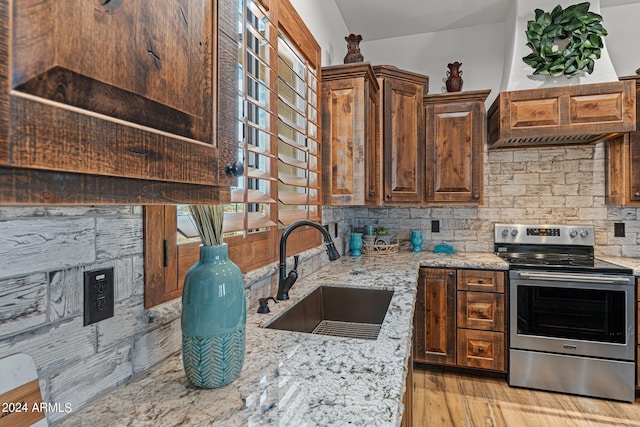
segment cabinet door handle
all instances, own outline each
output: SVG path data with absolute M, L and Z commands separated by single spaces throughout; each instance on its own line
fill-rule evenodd
M 369 192 L 368 196 L 370 197 L 368 198 L 373 198 L 374 196 L 374 192 Z
M 640 197 L 640 192 L 635 192 L 634 195 L 636 197 Z
M 389 199 L 393 198 L 392 197 L 392 194 L 388 194 L 387 197 Z
M 448 273 L 449 277 L 453 277 L 454 276 L 454 272 L 450 272 Z
M 237 161 L 235 161 L 235 162 L 227 164 L 225 170 L 227 175 L 229 176 L 233 176 L 238 177 L 243 175 L 244 171 L 244 166 L 241 162 Z
M 479 194 L 475 193 L 477 194 L 475 194 L 472 196 L 474 200 L 478 200 L 480 198 Z

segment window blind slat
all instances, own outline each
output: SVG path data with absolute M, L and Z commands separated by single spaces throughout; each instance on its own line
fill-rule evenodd
M 308 194 L 304 193 L 290 192 L 279 192 L 279 200 L 282 204 L 287 205 L 304 205 L 308 204 Z
M 223 232 L 240 231 L 244 230 L 244 215 L 243 211 L 238 213 L 224 213 L 223 228 Z
M 246 170 L 247 176 L 250 178 L 262 179 L 270 181 L 274 181 L 277 179 L 268 173 L 259 169 L 254 168 L 250 167 L 247 167 Z
M 279 222 L 286 226 L 298 220 L 307 219 L 309 216 L 306 210 L 290 210 L 279 210 Z
M 258 190 L 253 190 L 249 189 L 251 190 L 247 190 L 247 201 L 250 203 L 268 204 L 272 204 L 276 203 L 275 200 L 268 195 Z
M 252 229 L 265 228 L 270 227 L 278 225 L 268 217 L 258 212 L 250 212 L 248 215 L 248 229 Z

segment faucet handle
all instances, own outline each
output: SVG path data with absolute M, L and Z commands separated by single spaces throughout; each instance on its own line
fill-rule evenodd
M 299 262 L 299 255 L 294 255 L 294 265 L 293 269 L 296 270 L 297 270 Z

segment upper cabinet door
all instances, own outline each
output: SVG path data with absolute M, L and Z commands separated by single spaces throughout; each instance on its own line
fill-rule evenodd
M 427 173 L 426 199 L 428 203 L 481 204 L 483 196 L 482 190 L 483 182 L 483 157 L 485 136 L 485 115 L 484 102 L 490 91 L 474 91 L 435 95 L 429 95 L 424 98 L 426 123 L 426 162 L 430 167 Z
M 383 90 L 381 109 L 382 123 L 382 135 L 384 154 L 384 197 L 385 203 L 406 203 L 419 204 L 423 199 L 423 179 L 424 161 L 423 155 L 424 137 L 424 120 L 422 100 L 428 77 L 405 72 L 394 67 L 384 66 L 379 66 L 374 69 Z
M 7 36 L 0 39 L 0 80 L 7 90 L 0 94 L 0 203 L 190 203 L 224 201 L 235 179 L 226 175 L 226 165 L 234 162 L 236 156 L 235 119 L 237 114 L 236 31 L 237 2 L 232 0 L 188 2 L 160 0 L 152 2 L 47 0 L 26 0 L 0 3 L 0 28 Z
M 376 180 L 377 143 L 376 124 L 378 85 L 369 62 L 326 67 L 322 68 L 322 104 L 323 190 L 324 204 L 329 205 L 363 205 L 372 203 L 380 192 Z
M 607 205 L 630 206 L 640 206 L 640 131 L 636 130 L 610 139 L 605 142 L 606 175 L 605 180 L 605 201 Z M 631 76 L 621 77 L 623 81 L 629 80 L 633 81 L 636 99 L 636 106 L 640 105 L 640 74 Z M 640 108 L 636 107 L 636 124 L 640 119 Z

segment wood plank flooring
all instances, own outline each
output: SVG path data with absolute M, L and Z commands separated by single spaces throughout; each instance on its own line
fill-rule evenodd
M 444 372 L 416 364 L 413 375 L 414 382 L 413 399 L 413 427 L 460 427 L 535 427 L 640 426 L 640 398 L 637 396 L 634 404 L 548 392 L 509 387 L 505 379 L 470 375 L 462 373 Z

